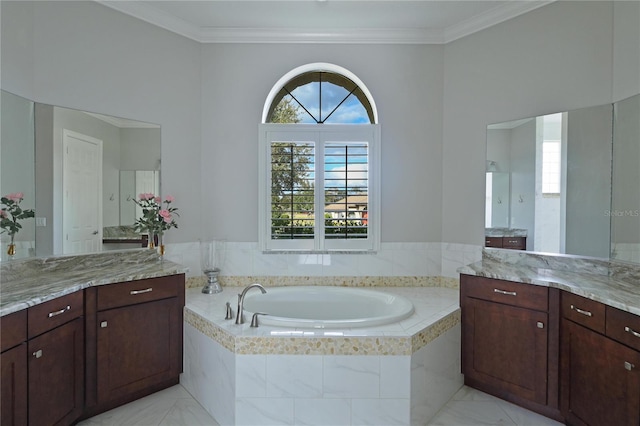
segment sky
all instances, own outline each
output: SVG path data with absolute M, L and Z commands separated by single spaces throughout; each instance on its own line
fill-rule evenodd
M 339 103 L 348 95 L 347 99 L 326 121 L 326 123 L 343 124 L 368 124 L 370 122 L 365 109 L 356 96 L 352 95 L 343 87 L 327 82 L 322 82 L 322 117 L 323 121 Z M 320 83 L 314 82 L 296 88 L 291 93 L 314 117 L 319 118 L 319 91 Z M 303 123 L 316 123 L 301 107 L 299 117 Z

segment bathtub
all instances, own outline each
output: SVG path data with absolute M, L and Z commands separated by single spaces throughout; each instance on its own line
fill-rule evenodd
M 404 297 L 370 289 L 347 287 L 317 286 L 292 286 L 284 287 L 267 288 L 267 293 L 263 294 L 256 289 L 246 294 L 244 302 L 245 319 L 249 322 L 254 313 L 259 312 L 269 314 L 259 317 L 259 324 L 281 327 L 298 328 L 341 328 L 368 327 L 393 323 L 407 318 L 413 314 L 414 308 L 410 300 Z

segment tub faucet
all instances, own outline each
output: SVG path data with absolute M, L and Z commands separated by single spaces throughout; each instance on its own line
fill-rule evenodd
M 254 283 L 244 288 L 241 294 L 238 294 L 238 305 L 235 324 L 244 324 L 243 309 L 243 305 L 245 296 L 248 291 L 252 288 L 256 287 L 260 289 L 263 295 L 267 292 L 265 288 L 260 284 Z

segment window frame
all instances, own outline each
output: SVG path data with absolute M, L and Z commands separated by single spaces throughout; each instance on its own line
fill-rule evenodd
M 380 124 L 329 124 L 331 125 L 263 123 L 259 125 L 259 241 L 262 252 L 294 252 L 317 253 L 342 252 L 376 252 L 380 248 Z M 322 189 L 315 191 L 314 202 L 315 206 L 314 239 L 275 240 L 271 238 L 271 155 L 271 141 L 313 141 L 316 154 L 315 187 Z M 326 239 L 324 235 L 324 214 L 325 210 L 324 191 L 324 144 L 331 142 L 353 142 L 368 142 L 368 201 L 367 238 L 345 239 L 334 238 Z

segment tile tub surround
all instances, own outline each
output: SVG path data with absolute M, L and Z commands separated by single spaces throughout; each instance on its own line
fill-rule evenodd
M 457 269 L 459 273 L 557 288 L 572 293 L 588 298 L 636 315 L 640 315 L 640 266 L 612 260 L 566 255 L 554 255 L 498 249 L 484 249 L 483 260 Z
M 185 369 L 181 383 L 222 425 L 271 424 L 367 424 L 393 425 L 425 424 L 463 384 L 460 369 L 460 324 L 458 290 L 445 288 L 399 287 L 376 288 L 381 291 L 408 297 L 414 302 L 415 314 L 398 323 L 372 328 L 357 328 L 336 330 L 289 329 L 265 326 L 250 328 L 248 323 L 236 326 L 233 320 L 224 321 L 225 303 L 239 293 L 242 288 L 232 287 L 217 295 L 204 295 L 197 289 L 188 289 L 185 310 Z
M 0 263 L 0 317 L 88 287 L 185 273 L 185 267 L 167 260 L 160 259 L 156 251 L 147 249 L 106 252 L 98 254 L 44 258 L 34 258 Z

